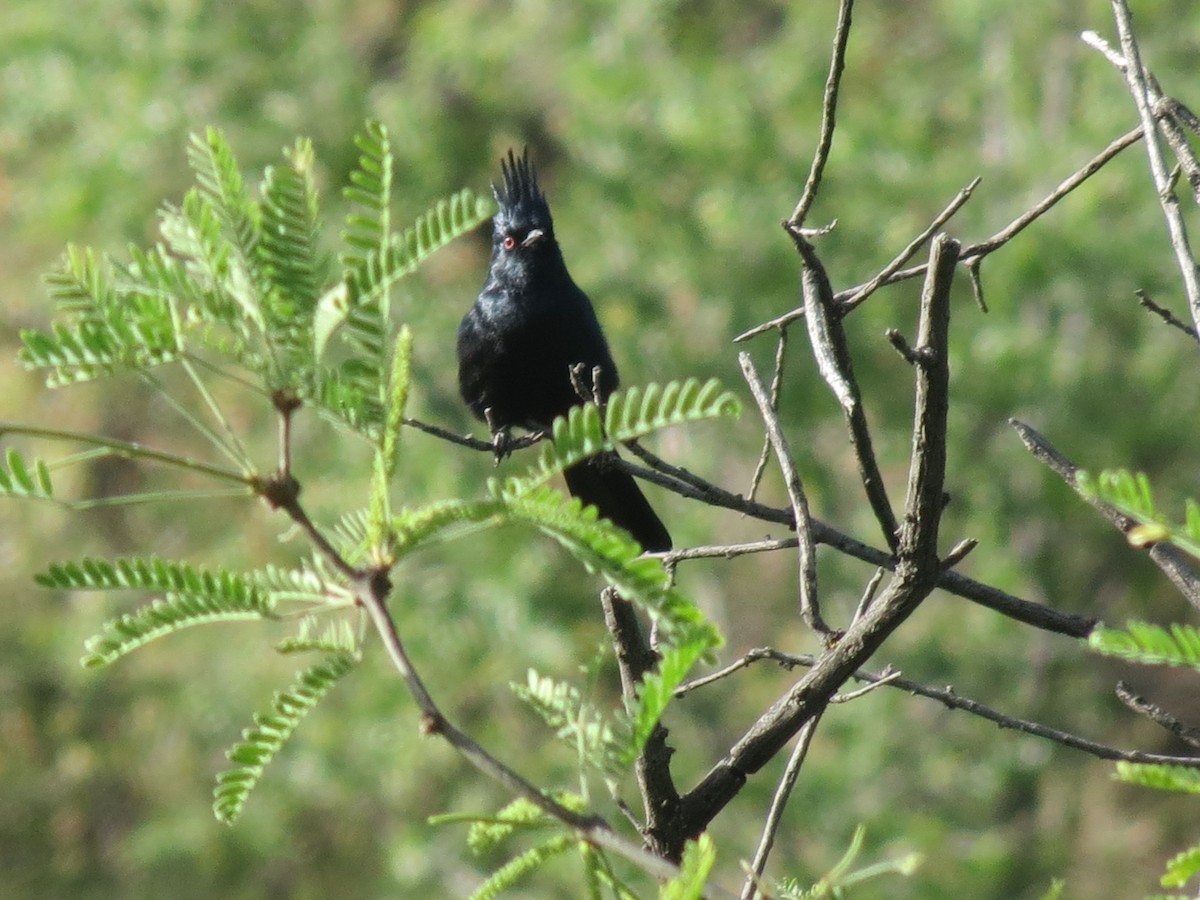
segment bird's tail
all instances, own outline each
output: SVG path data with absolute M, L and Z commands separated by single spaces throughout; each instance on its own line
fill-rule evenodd
M 610 453 L 591 458 L 565 470 L 564 475 L 570 493 L 587 504 L 596 506 L 601 516 L 629 532 L 646 551 L 661 552 L 672 549 L 671 538 L 666 528 L 649 503 L 632 476 L 615 467 L 616 456 Z

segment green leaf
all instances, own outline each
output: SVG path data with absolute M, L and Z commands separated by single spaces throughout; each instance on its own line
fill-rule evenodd
M 737 417 L 741 411 L 740 402 L 715 379 L 702 383 L 693 378 L 682 382 L 670 382 L 665 387 L 655 384 L 614 392 L 606 402 L 603 420 L 596 404 L 588 403 L 571 408 L 566 416 L 555 419 L 552 428 L 552 441 L 543 442 L 539 462 L 522 477 L 509 479 L 505 491 L 514 494 L 533 491 L 547 483 L 557 474 L 586 458 L 615 448 L 617 444 L 637 439 L 668 426 L 718 417 Z
M 359 644 L 352 627 L 348 621 L 341 618 L 329 623 L 318 634 L 319 620 L 311 615 L 301 619 L 296 635 L 286 638 L 275 647 L 278 652 L 284 654 L 315 651 L 329 654 L 346 653 L 356 657 L 360 652 Z
M 269 283 L 260 265 L 261 214 L 257 204 L 250 198 L 239 170 L 237 161 L 222 132 L 210 126 L 203 136 L 194 133 L 189 137 L 188 157 L 199 187 L 190 203 L 185 199 L 185 210 L 198 226 L 202 220 L 216 219 L 218 230 L 206 229 L 214 237 L 219 236 L 214 261 L 223 262 L 221 284 L 249 317 L 265 330 L 262 302 L 269 292 Z
M 155 600 L 131 614 L 126 614 L 105 623 L 104 630 L 86 642 L 87 655 L 81 661 L 86 668 L 106 665 L 150 641 L 188 627 L 215 622 L 250 620 L 274 617 L 275 604 L 272 597 L 245 577 L 221 570 L 212 571 L 151 557 L 113 561 L 85 559 L 79 563 L 57 564 L 36 578 L 39 584 L 49 587 L 108 590 L 126 588 L 166 590 L 165 598 Z
M 1193 878 L 1200 873 L 1200 844 L 1181 852 L 1168 861 L 1165 873 L 1162 877 L 1160 882 L 1163 887 L 1173 888 L 1182 888 Z
M 659 559 L 642 556 L 640 547 L 627 533 L 598 516 L 594 507 L 583 507 L 578 499 L 566 500 L 562 494 L 546 486 L 529 493 L 522 484 L 515 492 L 509 492 L 512 480 L 501 484 L 492 480 L 489 488 L 502 506 L 496 511 L 499 519 L 530 524 L 554 538 L 591 572 L 598 573 L 625 598 L 638 603 L 660 622 L 666 640 L 671 641 L 673 629 L 691 626 L 696 630 L 688 639 L 705 641 L 710 648 L 719 646 L 722 639 L 717 631 L 685 596 L 670 586 L 668 574 Z
M 250 793 L 257 784 L 264 770 L 303 719 L 340 679 L 352 669 L 357 661 L 354 655 L 345 652 L 328 654 L 323 661 L 304 669 L 288 689 L 275 695 L 270 713 L 254 715 L 254 726 L 243 730 L 243 740 L 228 751 L 227 756 L 236 766 L 218 775 L 214 795 L 214 812 L 218 820 L 231 825 L 240 814 Z
M 9 447 L 6 453 L 4 465 L 0 465 L 0 496 L 4 496 L 49 501 L 54 501 L 54 490 L 47 464 L 40 459 L 34 459 L 31 473 L 29 465 L 15 448 Z
M 284 153 L 287 165 L 270 167 L 266 170 L 262 191 L 262 239 L 259 248 L 267 277 L 279 295 L 288 299 L 291 314 L 309 320 L 324 286 L 324 267 L 321 263 L 319 205 L 314 173 L 314 158 L 311 140 L 300 138 Z
M 526 798 L 515 798 L 492 817 L 472 816 L 466 819 L 472 823 L 468 833 L 468 846 L 477 855 L 490 851 L 516 832 L 542 828 L 555 825 L 555 820 Z M 559 802 L 571 809 L 583 808 L 577 798 L 559 797 Z M 441 821 L 450 821 L 442 817 Z
M 1117 763 L 1115 776 L 1117 780 L 1146 787 L 1178 793 L 1200 794 L 1200 770 L 1176 765 L 1142 764 L 1121 761 Z
M 716 850 L 715 845 L 708 833 L 702 833 L 698 839 L 688 841 L 685 845 L 679 874 L 660 887 L 659 900 L 700 900 L 704 895 L 704 889 L 716 859 Z
M 391 374 L 388 385 L 387 412 L 379 446 L 374 457 L 373 471 L 374 475 L 370 503 L 370 516 L 371 526 L 368 542 L 373 546 L 378 546 L 383 539 L 391 515 L 389 496 L 390 483 L 398 461 L 400 438 L 408 396 L 412 345 L 412 332 L 405 326 L 400 329 L 393 352 Z
M 541 867 L 549 860 L 562 854 L 571 849 L 577 842 L 571 835 L 558 835 L 543 843 L 530 849 L 509 861 L 490 876 L 471 896 L 471 900 L 491 900 L 514 886 L 532 872 Z
M 558 738 L 578 752 L 580 761 L 610 778 L 621 774 L 627 754 L 618 740 L 612 727 L 599 710 L 584 701 L 578 689 L 572 685 L 543 676 L 530 668 L 525 685 L 509 684 L 514 693 L 537 713 L 555 733 Z
M 60 270 L 47 275 L 45 281 L 63 319 L 53 322 L 50 333 L 31 330 L 21 331 L 23 346 L 19 356 L 25 367 L 51 369 L 46 382 L 51 387 L 109 376 L 119 371 L 142 370 L 173 361 L 183 350 L 182 328 L 171 297 L 154 288 L 138 282 L 116 281 L 111 260 L 98 256 L 91 250 L 69 246 Z
M 676 629 L 672 636 L 677 645 L 660 646 L 660 662 L 654 671 L 647 674 L 638 690 L 635 704 L 631 712 L 632 731 L 631 742 L 625 753 L 624 763 L 631 764 L 643 748 L 669 704 L 673 701 L 675 692 L 695 663 L 714 646 L 713 629 L 694 625 Z
M 1173 624 L 1166 628 L 1147 622 L 1129 621 L 1125 631 L 1100 627 L 1096 628 L 1089 636 L 1089 646 L 1097 652 L 1146 664 L 1159 664 L 1200 668 L 1200 632 L 1195 627 L 1184 624 Z

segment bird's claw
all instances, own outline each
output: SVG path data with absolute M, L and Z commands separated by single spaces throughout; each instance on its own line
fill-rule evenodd
M 506 426 L 499 426 L 494 420 L 491 407 L 484 409 L 484 417 L 490 431 L 495 464 L 497 465 L 512 452 L 512 439 L 510 429 Z

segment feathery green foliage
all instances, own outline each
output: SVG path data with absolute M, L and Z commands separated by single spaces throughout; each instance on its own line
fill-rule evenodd
M 201 590 L 168 591 L 163 598 L 153 600 L 133 613 L 124 615 L 106 622 L 102 632 L 89 639 L 84 646 L 87 651 L 81 662 L 89 668 L 107 665 L 135 649 L 155 639 L 194 625 L 273 618 L 274 606 L 269 597 L 258 590 L 232 581 L 219 581 Z
M 49 334 L 31 329 L 21 330 L 23 346 L 20 357 L 27 368 L 50 369 L 47 382 L 51 388 L 107 376 L 122 371 L 148 369 L 177 359 L 183 350 L 182 328 L 172 296 L 158 291 L 156 285 L 118 278 L 109 259 L 97 256 L 93 250 L 68 246 L 61 269 L 45 277 L 48 291 L 62 315 Z
M 1178 623 L 1165 627 L 1146 622 L 1132 621 L 1127 624 L 1125 631 L 1100 627 L 1095 629 L 1089 636 L 1089 644 L 1092 649 L 1100 653 L 1146 664 L 1159 664 L 1200 668 L 1200 632 L 1193 626 Z
M 498 525 L 519 524 L 542 531 L 658 622 L 661 661 L 626 710 L 609 720 L 570 685 L 534 674 L 518 692 L 615 792 L 619 775 L 634 761 L 691 666 L 722 641 L 716 629 L 672 583 L 660 559 L 646 557 L 627 533 L 548 485 L 550 478 L 570 465 L 667 426 L 740 413 L 740 403 L 716 381 L 689 380 L 617 392 L 602 406 L 587 403 L 554 423 L 553 433 L 524 477 L 490 481 L 486 497 L 444 499 L 413 508 L 392 504 L 411 380 L 413 333 L 393 316 L 391 289 L 435 252 L 485 220 L 492 204 L 466 190 L 440 201 L 401 232 L 393 228 L 393 151 L 386 127 L 370 121 L 356 140 L 360 155 L 345 195 L 352 205 L 336 260 L 324 251 L 313 146 L 298 139 L 251 190 L 225 137 L 216 128 L 191 137 L 187 154 L 197 185 L 160 213 L 161 241 L 148 248 L 131 247 L 125 264 L 87 249 L 69 248 L 60 271 L 47 280 L 58 315 L 48 332 L 25 331 L 21 357 L 27 367 L 46 369 L 52 386 L 129 372 L 136 373 L 233 465 L 235 469 L 100 436 L 23 428 L 22 434 L 89 444 L 87 454 L 114 453 L 139 461 L 152 460 L 261 494 L 282 507 L 280 488 L 291 488 L 292 417 L 311 410 L 370 440 L 375 451 L 365 504 L 345 511 L 315 539 L 318 551 L 292 569 L 272 565 L 242 574 L 153 556 L 61 562 L 38 576 L 40 585 L 65 590 L 152 591 L 162 596 L 109 622 L 86 645 L 85 666 L 103 666 L 150 641 L 193 625 L 303 614 L 294 634 L 275 645 L 279 653 L 315 652 L 322 655 L 262 711 L 228 754 L 234 766 L 218 776 L 213 809 L 221 821 L 233 823 L 265 770 L 303 718 L 358 661 L 366 622 L 353 589 L 360 575 L 386 575 L 402 558 L 432 544 Z M 518 832 L 551 829 L 547 839 L 513 857 L 481 886 L 476 896 L 493 897 L 573 846 L 579 852 L 588 894 L 632 897 L 604 856 L 527 801 L 517 801 L 487 823 L 476 823 L 468 840 L 476 850 Z M 224 374 L 268 397 L 281 426 L 280 472 L 262 476 L 205 378 Z M 0 495 L 53 500 L 49 465 L 9 450 L 0 473 Z M 148 370 L 176 362 L 199 400 L 200 412 L 167 392 L 167 381 Z M 696 896 L 713 861 L 697 849 L 671 896 Z M 570 794 L 561 802 L 582 811 L 585 799 Z M 304 530 L 316 527 L 288 508 Z
M 1167 862 L 1166 871 L 1160 881 L 1163 887 L 1184 887 L 1193 878 L 1200 874 L 1200 845 L 1189 848 L 1179 853 Z
M 257 784 L 266 766 L 274 757 L 304 717 L 357 662 L 357 655 L 349 652 L 328 653 L 322 662 L 315 663 L 300 673 L 289 689 L 274 696 L 270 713 L 255 714 L 253 726 L 243 731 L 243 741 L 235 745 L 226 755 L 236 766 L 219 774 L 214 792 L 214 811 L 218 819 L 231 825 L 240 814 L 250 793 Z
M 615 778 L 625 767 L 628 742 L 619 740 L 615 730 L 598 709 L 585 701 L 580 691 L 571 684 L 544 676 L 530 668 L 525 684 L 510 684 L 512 691 L 536 712 L 553 731 L 557 737 L 578 752 L 581 763 L 597 771 L 607 778 Z
M 0 496 L 8 496 L 20 498 L 54 501 L 54 490 L 47 464 L 38 458 L 34 460 L 32 470 L 21 454 L 14 448 L 10 448 L 6 451 L 5 464 L 0 465 Z
M 444 814 L 430 817 L 429 822 L 436 825 L 470 823 L 467 844 L 476 855 L 491 852 L 505 841 L 517 835 L 551 831 L 550 835 L 538 844 L 512 858 L 490 875 L 471 896 L 475 898 L 493 898 L 511 889 L 551 859 L 561 856 L 573 847 L 579 852 L 583 865 L 587 897 L 599 897 L 599 887 L 606 884 L 618 900 L 634 900 L 635 896 L 611 869 L 605 854 L 563 830 L 562 824 L 525 798 L 516 798 L 493 816 L 458 814 Z M 576 794 L 555 794 L 555 800 L 568 809 L 579 812 L 585 808 L 584 799 Z
M 674 699 L 675 692 L 693 666 L 713 648 L 711 632 L 702 626 L 689 625 L 676 629 L 672 636 L 672 643 L 659 646 L 660 663 L 657 667 L 646 675 L 638 690 L 635 704 L 630 711 L 631 738 L 623 760 L 627 765 L 632 763 L 643 748 L 668 706 Z
M 868 865 L 858 869 L 852 869 L 862 851 L 866 829 L 860 824 L 856 829 L 849 846 L 839 861 L 813 885 L 806 887 L 799 879 L 787 879 L 779 885 L 779 897 L 783 900 L 816 900 L 820 898 L 839 898 L 845 896 L 848 889 L 869 880 L 886 875 L 896 874 L 906 877 L 911 876 L 924 860 L 920 854 L 914 853 Z
M 1200 794 L 1200 770 L 1180 766 L 1156 764 L 1133 763 L 1121 761 L 1117 763 L 1115 776 L 1119 781 L 1151 788 L 1179 793 Z
M 552 428 L 552 440 L 543 444 L 538 463 L 523 476 L 507 479 L 505 493 L 516 494 L 535 491 L 564 469 L 586 458 L 614 448 L 617 444 L 638 439 L 668 426 L 719 417 L 738 417 L 742 407 L 735 395 L 723 389 L 716 378 L 701 383 L 698 379 L 690 378 L 682 382 L 674 381 L 662 386 L 652 383 L 642 388 L 636 386 L 613 393 L 608 399 L 602 412 L 594 402 L 572 407 L 567 416 L 555 419 Z
M 716 847 L 710 836 L 706 832 L 697 839 L 686 842 L 681 862 L 679 875 L 662 885 L 659 892 L 659 900 L 701 900 L 708 877 L 716 860 Z
M 1127 533 L 1128 541 L 1139 548 L 1160 541 L 1169 541 L 1195 557 L 1200 558 L 1200 502 L 1186 497 L 1183 523 L 1174 522 L 1156 506 L 1148 477 L 1143 473 L 1132 473 L 1126 470 L 1107 470 L 1094 477 L 1082 470 L 1076 474 L 1077 486 L 1085 496 L 1098 498 L 1139 523 Z

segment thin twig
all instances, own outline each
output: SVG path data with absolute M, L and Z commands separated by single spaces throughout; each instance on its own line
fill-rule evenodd
M 852 296 L 840 303 L 843 314 L 850 312 L 888 281 L 895 272 L 899 271 L 926 242 L 935 233 L 964 205 L 983 178 L 977 176 L 953 198 L 951 202 L 933 219 L 926 229 L 917 236 L 886 266 L 875 277 Z
M 964 265 L 977 264 L 982 258 L 999 249 L 1038 219 L 1125 149 L 1141 138 L 1144 131 L 1140 126 L 1111 142 L 1107 147 L 1060 184 L 1041 201 L 986 240 L 962 248 L 959 259 Z M 804 308 L 800 307 L 748 330 L 735 338 L 735 343 L 782 326 L 804 315 Z M 882 283 L 888 285 L 925 275 L 926 263 L 893 272 Z M 875 277 L 866 283 L 839 291 L 833 299 L 839 304 L 846 303 L 874 282 Z
M 1124 74 L 1135 103 L 1146 137 L 1146 148 L 1152 175 L 1167 224 L 1171 243 L 1179 267 L 1193 322 L 1200 329 L 1200 269 L 1191 250 L 1184 221 L 1177 196 L 1170 185 L 1170 168 L 1156 136 L 1154 109 L 1132 22 L 1132 16 L 1126 0 L 1111 0 L 1123 55 L 1126 61 Z
M 883 683 L 906 692 L 938 701 L 948 708 L 963 711 L 995 723 L 1002 729 L 1018 731 L 1108 760 L 1179 765 L 1191 768 L 1200 768 L 1200 757 L 1162 755 L 1133 750 L 1123 750 L 1035 722 L 1008 715 L 970 698 L 962 696 L 950 688 L 934 688 L 898 674 L 889 677 L 886 672 L 878 673 L 858 669 L 850 676 L 855 680 L 870 684 Z M 758 661 L 770 660 L 789 670 L 799 667 L 813 668 L 821 658 L 808 654 L 790 654 L 770 648 L 755 648 L 733 663 L 716 673 L 689 681 L 677 688 L 675 696 L 679 698 L 696 689 L 710 684 Z M 1175 734 L 1190 743 L 1189 737 L 1195 737 L 1200 747 L 1200 730 L 1181 725 L 1188 738 L 1168 727 Z
M 893 683 L 901 677 L 901 672 L 888 667 L 880 676 L 878 680 L 869 683 L 862 687 L 847 693 L 836 693 L 831 698 L 830 703 L 844 703 L 851 702 L 876 690 L 880 687 Z
M 752 900 L 756 896 L 763 896 L 758 889 L 771 850 L 782 819 L 783 812 L 790 797 L 820 720 L 819 714 L 808 722 L 801 730 L 771 802 L 760 839 L 741 894 L 741 900 Z
M 431 424 L 412 418 L 404 418 L 404 424 L 431 435 L 469 449 L 495 453 L 496 445 L 495 440 L 483 440 L 470 435 L 461 435 L 440 426 Z M 510 438 L 505 447 L 506 453 L 526 448 L 547 438 L 543 431 L 535 431 L 517 438 Z
M 1140 524 L 1098 498 L 1084 494 L 1080 491 L 1077 476 L 1080 468 L 1061 453 L 1042 435 L 1031 427 L 1015 419 L 1010 419 L 1009 423 L 1017 432 L 1025 446 L 1037 459 L 1045 464 L 1116 528 L 1127 534 Z M 1153 544 L 1148 551 L 1150 557 L 1192 605 L 1200 610 L 1200 574 L 1196 570 L 1190 557 L 1175 545 L 1165 541 Z
M 798 231 L 792 230 L 790 234 L 804 264 L 801 281 L 806 313 L 805 318 L 811 346 L 822 378 L 830 387 L 841 406 L 866 496 L 889 547 L 894 551 L 897 546 L 897 522 L 873 448 L 871 436 L 842 318 L 833 301 L 833 294 L 827 273 L 810 242 Z
M 0 435 L 19 435 L 49 440 L 76 443 L 103 449 L 115 456 L 133 459 L 145 459 L 179 468 L 186 469 L 224 481 L 231 482 L 246 486 L 253 486 L 253 476 L 202 462 L 192 458 L 150 448 L 135 442 L 128 442 L 84 432 L 31 426 L 14 422 L 0 421 Z
M 797 529 L 799 557 L 799 602 L 801 614 L 811 629 L 824 636 L 830 636 L 833 632 L 821 617 L 817 587 L 816 558 L 807 499 L 786 438 L 783 433 L 776 410 L 771 406 L 770 398 L 757 373 L 748 353 L 740 353 L 738 357 L 740 366 L 758 407 L 785 481 Z
M 1115 693 L 1120 701 L 1135 712 L 1144 716 L 1162 727 L 1175 737 L 1195 747 L 1200 748 L 1200 728 L 1186 725 L 1157 705 L 1132 692 L 1128 685 L 1123 681 L 1116 684 Z
M 1169 326 L 1176 328 L 1193 339 L 1200 341 L 1200 334 L 1195 327 L 1190 326 L 1180 320 L 1169 310 L 1156 303 L 1145 291 L 1139 290 L 1135 292 L 1141 306 L 1157 315 Z
M 788 332 L 786 327 L 780 327 L 778 336 L 773 375 L 770 390 L 771 408 L 777 411 L 779 407 L 787 343 Z M 753 474 L 750 487 L 746 495 L 750 500 L 754 498 L 763 478 L 770 455 L 771 443 L 769 435 L 765 435 L 759 459 Z
M 942 574 L 937 548 L 945 472 L 945 434 L 948 405 L 948 331 L 951 283 L 958 256 L 958 244 L 943 234 L 933 240 L 929 277 L 922 295 L 919 344 L 929 349 L 932 358 L 919 368 L 913 432 L 914 444 L 895 574 L 881 596 L 858 621 L 851 624 L 839 641 L 820 656 L 813 668 L 767 709 L 691 791 L 680 798 L 674 828 L 692 833 L 704 827 L 740 792 L 747 779 L 774 757 L 806 723 L 825 710 L 830 698 L 909 616 L 931 592 Z
M 837 101 L 841 77 L 845 66 L 845 53 L 851 26 L 853 0 L 841 0 L 834 35 L 830 66 L 825 86 L 822 107 L 822 119 L 818 143 L 807 179 L 800 200 L 786 224 L 792 228 L 801 227 L 816 196 L 831 149 L 836 120 Z

